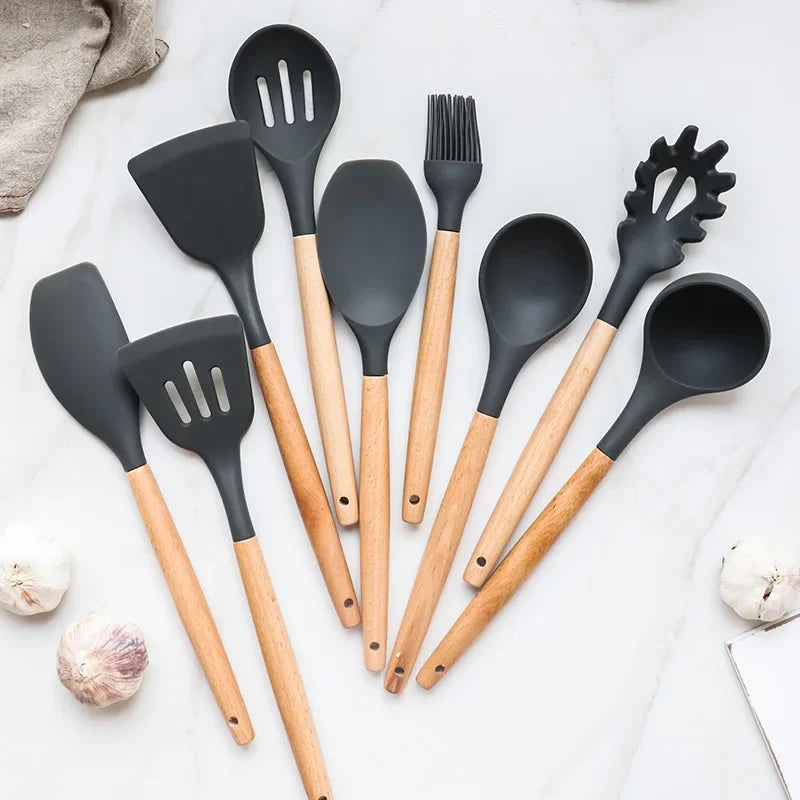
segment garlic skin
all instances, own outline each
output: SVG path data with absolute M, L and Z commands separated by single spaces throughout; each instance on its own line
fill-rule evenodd
M 57 655 L 57 668 L 60 681 L 80 702 L 99 707 L 105 707 L 132 696 L 140 687 L 148 663 L 148 655 L 141 629 L 133 624 L 120 622 L 102 612 L 93 612 L 68 628 L 62 636 Z
M 800 561 L 788 554 L 780 548 L 755 538 L 747 538 L 739 541 L 724 555 L 720 584 L 720 596 L 741 617 L 749 620 L 772 621 L 778 619 L 800 604 Z
M 60 543 L 36 528 L 21 524 L 13 524 L 0 537 L 0 605 L 11 612 L 21 615 L 30 615 L 52 611 L 59 604 L 70 582 L 71 564 L 70 554 Z

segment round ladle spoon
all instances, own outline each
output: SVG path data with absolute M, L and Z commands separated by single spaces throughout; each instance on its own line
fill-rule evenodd
M 320 42 L 304 30 L 291 25 L 279 24 L 265 27 L 250 36 L 236 54 L 229 74 L 229 98 L 234 117 L 249 122 L 254 143 L 271 164 L 281 184 L 290 216 L 310 375 L 324 453 L 337 517 L 342 526 L 358 522 L 358 506 L 354 465 L 344 391 L 330 305 L 320 270 L 317 250 L 314 205 L 314 181 L 319 155 L 337 117 L 340 103 L 340 81 L 334 62 Z
M 578 231 L 562 218 L 544 214 L 532 214 L 515 219 L 500 230 L 487 247 L 479 272 L 479 288 L 490 339 L 490 357 L 482 395 L 459 455 L 429 537 L 390 660 L 384 687 L 393 694 L 401 692 L 415 663 L 454 559 L 477 489 L 504 402 L 519 371 L 536 350 L 575 318 L 587 300 L 592 278 L 592 264 L 587 245 Z
M 645 318 L 643 360 L 637 384 L 625 408 L 605 436 L 506 556 L 421 669 L 416 679 L 425 689 L 433 688 L 515 593 L 590 496 L 627 445 L 649 420 L 673 403 L 692 396 L 727 391 L 748 383 L 761 369 L 769 352 L 770 330 L 766 311 L 752 292 L 737 281 L 717 274 L 696 274 L 674 281 L 657 296 Z
M 734 187 L 735 175 L 716 171 L 716 165 L 729 149 L 724 141 L 717 141 L 701 152 L 694 150 L 698 129 L 688 125 L 673 145 L 668 145 L 663 137 L 653 144 L 647 161 L 640 163 L 635 173 L 636 189 L 625 196 L 625 206 L 629 216 L 617 228 L 620 264 L 609 292 L 601 309 L 526 445 L 467 564 L 463 579 L 476 588 L 482 585 L 497 562 L 549 469 L 589 389 L 621 323 L 645 282 L 656 273 L 673 268 L 683 261 L 683 244 L 700 241 L 706 236 L 700 221 L 721 217 L 727 207 L 718 200 L 719 194 Z M 687 205 L 673 214 L 681 188 L 690 180 L 694 180 L 695 196 Z M 662 199 L 653 203 L 658 176 L 673 169 L 674 175 Z

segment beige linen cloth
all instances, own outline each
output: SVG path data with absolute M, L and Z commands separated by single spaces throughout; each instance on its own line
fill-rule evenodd
M 59 140 L 65 123 L 84 92 L 101 88 L 148 70 L 157 65 L 167 52 L 168 45 L 154 35 L 155 0 L 0 0 L 0 213 L 21 211 L 44 174 Z

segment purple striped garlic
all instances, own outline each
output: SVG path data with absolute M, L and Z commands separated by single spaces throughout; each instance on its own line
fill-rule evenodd
M 134 624 L 119 622 L 103 612 L 94 612 L 73 624 L 64 632 L 58 650 L 57 666 L 59 678 L 64 686 L 81 702 L 100 707 L 104 707 L 128 698 L 140 688 L 148 661 L 148 655 L 141 629 Z

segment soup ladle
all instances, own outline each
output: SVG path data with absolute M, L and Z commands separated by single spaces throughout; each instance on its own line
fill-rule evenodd
M 393 693 L 402 692 L 418 655 L 456 553 L 480 480 L 501 411 L 514 380 L 524 364 L 537 349 L 574 319 L 586 302 L 592 279 L 592 265 L 588 247 L 577 229 L 563 219 L 548 214 L 531 214 L 513 220 L 498 232 L 487 247 L 479 272 L 479 285 L 490 341 L 490 358 L 481 398 L 454 468 L 423 555 L 387 671 L 384 688 Z
M 725 276 L 707 273 L 684 277 L 667 286 L 655 299 L 645 319 L 643 359 L 638 381 L 628 403 L 601 441 L 509 552 L 421 669 L 416 680 L 426 689 L 432 688 L 511 598 L 583 506 L 619 456 L 645 424 L 665 408 L 688 397 L 731 390 L 749 382 L 761 369 L 769 352 L 770 332 L 767 314 L 756 296 L 739 282 Z

